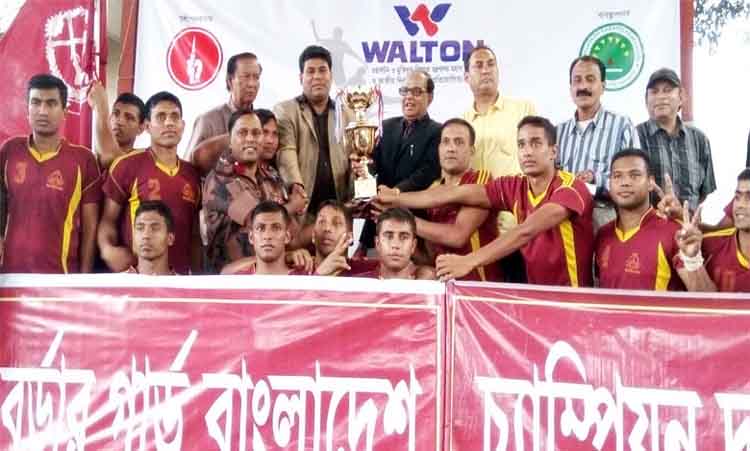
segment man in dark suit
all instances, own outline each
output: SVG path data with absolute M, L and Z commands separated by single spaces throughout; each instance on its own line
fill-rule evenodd
M 434 91 L 434 83 L 429 74 L 421 69 L 410 72 L 399 91 L 402 98 L 402 110 L 403 116 L 390 118 L 384 121 L 382 137 L 373 152 L 374 167 L 378 185 L 383 185 L 397 189 L 402 192 L 424 190 L 441 175 L 437 149 L 439 142 L 441 124 L 430 119 L 427 110 L 433 99 Z M 374 244 L 374 222 L 368 219 L 360 239 L 360 249 L 371 249 Z M 351 167 L 355 173 L 361 173 L 363 166 L 354 160 Z

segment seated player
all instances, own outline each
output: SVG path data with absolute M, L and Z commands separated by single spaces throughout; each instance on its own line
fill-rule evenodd
M 706 256 L 706 268 L 718 291 L 731 292 L 750 292 L 750 168 L 746 168 L 739 174 L 734 199 L 731 205 L 731 216 L 735 227 L 714 232 L 706 233 L 703 240 L 703 252 Z
M 557 151 L 555 127 L 547 119 L 536 116 L 526 116 L 518 125 L 518 156 L 523 175 L 498 177 L 487 184 L 469 184 L 457 186 L 442 185 L 423 192 L 399 193 L 383 188 L 376 198 L 381 205 L 423 209 L 458 203 L 488 209 L 513 211 L 518 225 L 483 247 L 466 255 L 445 254 L 438 257 L 436 263 L 438 277 L 444 280 L 464 277 L 475 268 L 489 264 L 520 249 L 526 264 L 527 279 L 529 283 L 551 285 L 592 286 L 591 264 L 593 251 L 592 198 L 586 186 L 572 174 L 555 169 Z
M 336 200 L 322 201 L 313 226 L 313 234 L 312 239 L 315 251 L 314 264 L 317 275 L 355 276 L 372 269 L 377 265 L 377 260 L 356 258 L 352 259 L 347 259 L 347 251 L 352 238 L 353 221 L 351 211 L 342 203 Z
M 286 260 L 286 247 L 291 241 L 291 235 L 289 227 L 291 222 L 290 216 L 285 207 L 273 201 L 261 201 L 252 211 L 250 218 L 251 227 L 249 238 L 255 253 L 255 260 L 245 268 L 233 273 L 236 274 L 277 275 L 302 275 L 309 274 L 309 271 L 289 266 Z
M 176 275 L 175 271 L 169 266 L 169 249 L 175 242 L 174 227 L 174 221 L 170 210 L 162 201 L 143 201 L 136 210 L 133 229 L 133 251 L 137 259 L 137 264 L 129 268 L 125 273 L 135 273 L 147 275 Z
M 435 280 L 435 272 L 432 267 L 415 265 L 412 260 L 417 245 L 416 224 L 414 216 L 410 211 L 403 208 L 392 208 L 383 212 L 377 219 L 376 228 L 375 247 L 379 257 L 379 265 L 374 269 L 358 276 L 383 279 L 410 279 Z
M 697 227 L 700 215 L 698 211 L 692 220 L 686 215 L 683 224 L 671 219 L 659 217 L 656 210 L 651 207 L 649 196 L 654 182 L 648 155 L 640 149 L 625 149 L 616 153 L 612 159 L 609 183 L 611 197 L 616 206 L 617 218 L 600 229 L 595 240 L 596 266 L 600 287 L 607 288 L 683 291 L 713 291 L 714 287 L 703 265 L 692 265 L 701 259 L 701 234 Z

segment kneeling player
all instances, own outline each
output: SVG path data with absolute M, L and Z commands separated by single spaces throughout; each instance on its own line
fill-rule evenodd
M 149 275 L 176 275 L 175 271 L 169 266 L 169 249 L 175 242 L 174 227 L 174 220 L 168 206 L 160 201 L 143 201 L 136 210 L 133 228 L 133 252 L 137 259 L 137 266 L 132 266 L 125 272 Z
M 382 213 L 378 218 L 376 228 L 375 246 L 379 257 L 379 264 L 377 268 L 371 271 L 361 274 L 361 277 L 367 277 L 385 279 L 411 279 L 434 280 L 435 276 L 434 268 L 425 266 L 417 266 L 411 261 L 417 245 L 416 226 L 414 215 L 408 210 L 401 208 L 391 208 Z

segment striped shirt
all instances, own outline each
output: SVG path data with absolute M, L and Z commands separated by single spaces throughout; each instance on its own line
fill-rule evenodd
M 611 112 L 600 107 L 592 121 L 586 125 L 583 131 L 578 127 L 576 116 L 569 120 L 557 125 L 557 143 L 559 147 L 558 160 L 561 169 L 576 174 L 589 170 L 593 171 L 598 197 L 607 190 L 610 171 L 611 158 L 616 152 L 624 148 L 639 147 L 639 140 L 632 122 L 628 117 Z
M 665 173 L 670 174 L 675 191 L 679 199 L 683 201 L 687 200 L 691 209 L 696 209 L 701 200 L 716 189 L 716 184 L 713 167 L 710 144 L 706 136 L 697 128 L 684 124 L 678 116 L 678 133 L 674 136 L 670 136 L 653 119 L 637 125 L 637 132 L 644 149 L 649 156 L 653 173 L 657 184 L 663 187 Z

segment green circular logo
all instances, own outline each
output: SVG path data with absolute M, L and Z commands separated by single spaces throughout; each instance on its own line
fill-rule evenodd
M 580 56 L 591 55 L 601 60 L 606 65 L 606 91 L 619 91 L 631 85 L 639 76 L 643 68 L 645 57 L 643 45 L 639 35 L 630 27 L 621 23 L 609 23 L 595 29 L 586 37 L 579 52 Z

